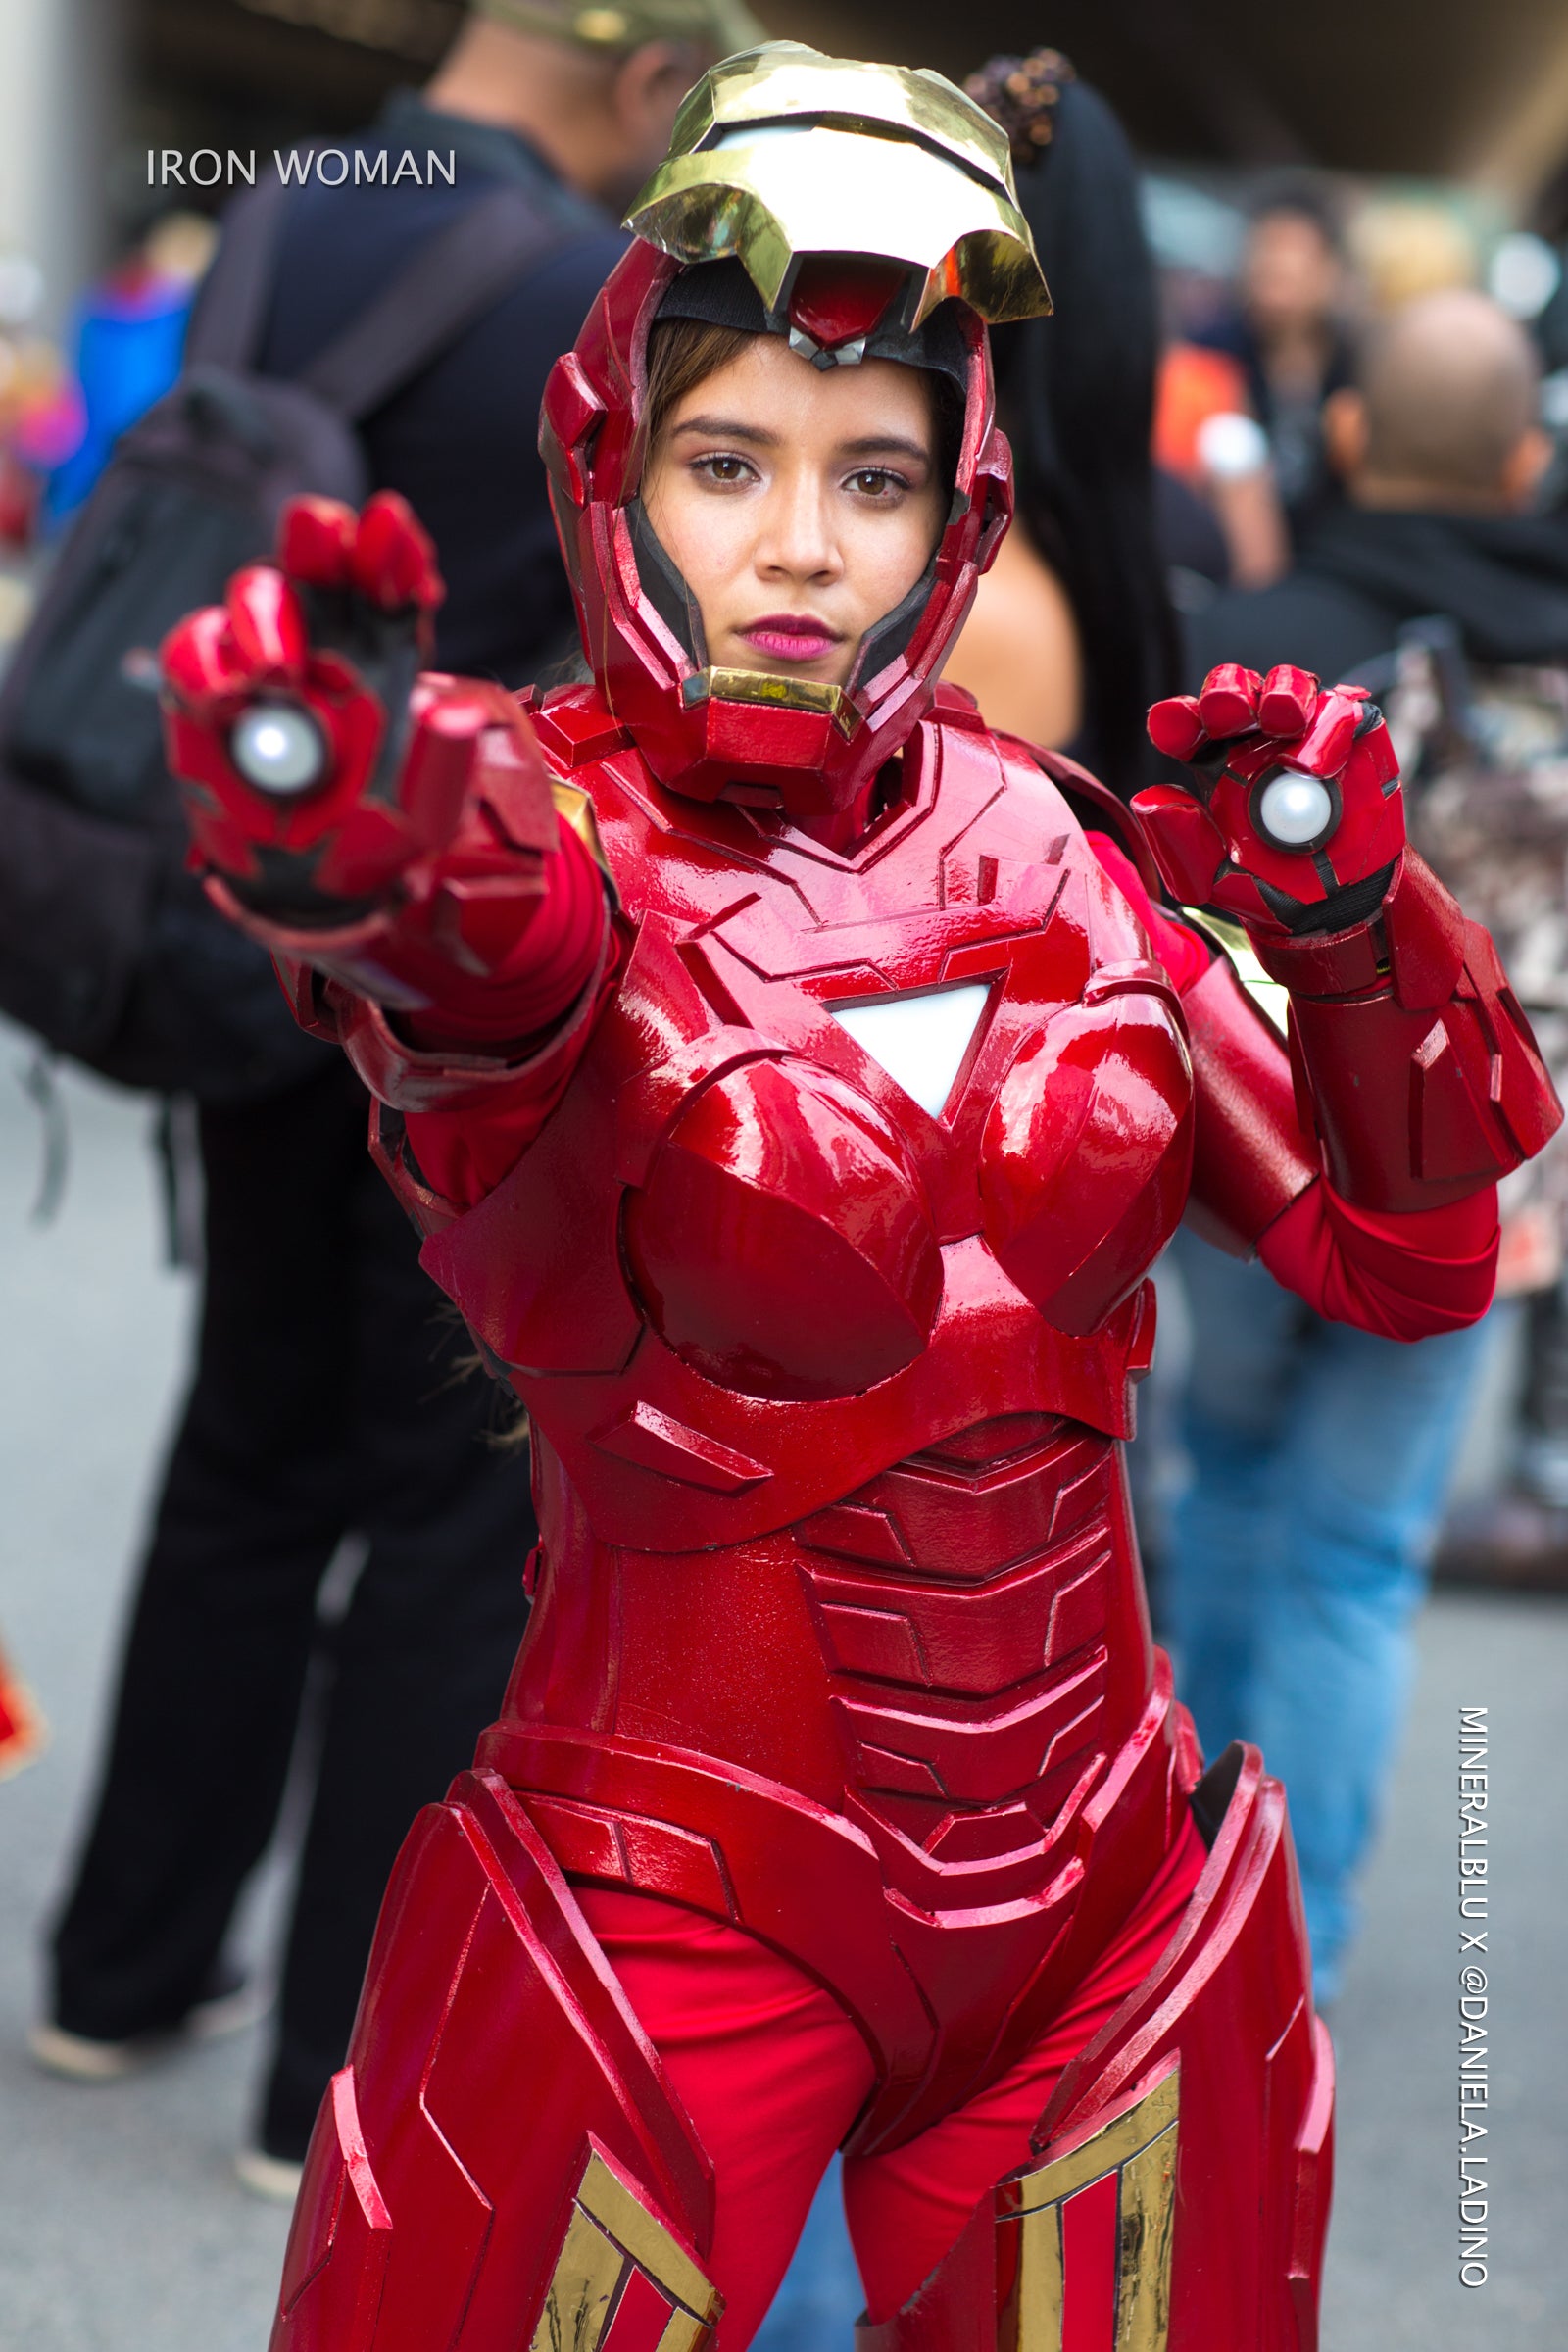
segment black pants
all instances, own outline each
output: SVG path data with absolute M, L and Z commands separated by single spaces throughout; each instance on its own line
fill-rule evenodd
M 274 2155 L 301 2155 L 328 2076 L 342 2063 L 384 1882 L 412 1816 L 468 1763 L 476 1735 L 497 1710 L 525 1617 L 520 1572 L 534 1532 L 525 1454 L 484 1442 L 506 1419 L 498 1390 L 461 1365 L 472 1345 L 416 1261 L 416 1239 L 366 1152 L 367 1097 L 345 1062 L 310 1082 L 259 1106 L 202 1113 L 208 1260 L 198 1362 L 139 1582 L 97 1811 L 54 1939 L 57 2022 L 77 2033 L 115 2039 L 177 2023 L 208 1984 L 240 1889 L 275 1828 L 312 1654 L 324 1649 L 327 1680 L 319 1760 L 282 1974 L 277 2045 L 263 2107 L 261 2141 Z M 357 1531 L 369 1546 L 345 1615 L 329 1628 L 318 1624 L 317 1594 L 339 1541 Z

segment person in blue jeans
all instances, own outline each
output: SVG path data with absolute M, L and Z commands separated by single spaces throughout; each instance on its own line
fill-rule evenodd
M 1287 1790 L 1313 1955 L 1315 1997 L 1320 2006 L 1336 1997 L 1357 1915 L 1352 1884 L 1373 1834 L 1411 1682 L 1413 1629 L 1462 1428 L 1489 1344 L 1489 1322 L 1405 1346 L 1316 1317 L 1257 1264 L 1239 1261 L 1182 1231 L 1170 1251 L 1192 1310 L 1192 1353 L 1179 1428 L 1192 1474 L 1169 1513 L 1160 1559 L 1163 1611 L 1177 1653 L 1179 1688 L 1208 1756 L 1238 1738 L 1255 1742 Z
M 1170 1519 L 1162 1565 L 1182 1690 L 1208 1753 L 1239 1736 L 1256 1741 L 1288 1791 L 1321 2003 L 1336 1993 L 1355 1918 L 1351 1886 L 1372 1835 L 1410 1684 L 1412 1626 L 1466 1409 L 1498 1322 L 1403 1346 L 1314 1320 L 1266 1276 L 1182 1235 L 1178 1262 L 1193 1303 L 1193 1356 L 1184 1434 L 1194 1478 Z M 1568 538 L 1559 515 L 1535 511 L 1549 443 L 1540 429 L 1539 360 L 1527 333 L 1483 294 L 1452 289 L 1416 300 L 1378 322 L 1323 412 L 1324 445 L 1345 495 L 1312 524 L 1290 576 L 1259 592 L 1224 592 L 1187 621 L 1189 683 L 1222 660 L 1261 671 L 1287 659 L 1330 680 L 1385 680 L 1403 631 L 1441 616 L 1467 664 L 1556 666 L 1568 662 Z M 1418 806 L 1425 778 L 1416 761 L 1404 780 Z

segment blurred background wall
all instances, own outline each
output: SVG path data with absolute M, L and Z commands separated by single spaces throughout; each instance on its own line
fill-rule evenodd
M 1324 0 L 1309 9 L 1259 9 L 1250 0 L 1058 0 L 1041 9 L 989 0 L 956 11 L 943 0 L 858 0 L 851 6 L 780 0 L 765 16 L 773 30 L 844 52 L 935 66 L 957 76 L 990 52 L 1054 42 L 1110 98 L 1146 155 L 1247 166 L 1315 163 L 1338 171 L 1456 177 L 1479 184 L 1551 234 L 1568 223 L 1568 20 L 1554 0 L 1498 0 L 1481 17 L 1461 0 L 1430 0 L 1418 13 L 1403 0 Z M 193 113 L 214 129 L 219 113 L 255 132 L 353 122 L 392 83 L 430 67 L 451 37 L 458 12 L 450 0 L 20 0 L 24 16 L 122 15 L 130 29 L 127 62 L 135 131 Z
M 1054 43 L 1111 99 L 1144 155 L 1176 164 L 1249 169 L 1309 165 L 1354 175 L 1396 174 L 1458 182 L 1511 219 L 1554 237 L 1568 227 L 1568 16 L 1554 0 L 1498 0 L 1481 16 L 1458 0 L 1319 0 L 1310 9 L 1259 9 L 1250 0 L 1059 0 L 1027 9 L 1014 0 L 976 0 L 959 12 L 940 0 L 775 0 L 765 16 L 774 30 L 845 52 L 936 66 L 957 76 L 993 51 Z M 146 213 L 145 151 L 149 145 L 258 145 L 361 122 L 394 84 L 422 78 L 450 41 L 460 13 L 454 0 L 8 0 L 0 15 L 0 243 L 28 250 L 44 269 L 53 302 Z
M 1304 9 L 1259 8 L 1250 0 L 774 0 L 762 12 L 773 29 L 834 50 L 966 73 L 995 51 L 1057 45 L 1118 110 L 1148 169 L 1147 212 L 1174 336 L 1198 335 L 1232 300 L 1248 201 L 1272 173 L 1320 173 L 1348 228 L 1360 298 L 1374 307 L 1425 283 L 1480 278 L 1538 328 L 1548 376 L 1547 422 L 1568 428 L 1568 15 L 1555 0 L 1497 0 L 1482 17 L 1458 0 L 1319 0 Z M 461 0 L 4 0 L 0 7 L 0 573 L 31 533 L 40 488 L 84 431 L 74 367 L 82 296 L 176 206 L 216 213 L 225 194 L 149 186 L 148 150 L 259 150 L 364 124 L 392 87 L 423 81 L 456 33 Z M 195 273 L 205 253 L 198 245 L 175 258 Z M 1522 251 L 1520 231 L 1544 241 Z

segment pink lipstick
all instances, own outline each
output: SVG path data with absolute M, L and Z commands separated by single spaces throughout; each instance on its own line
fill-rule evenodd
M 802 663 L 819 660 L 841 642 L 841 634 L 813 616 L 789 614 L 766 615 L 738 632 L 760 653 L 772 659 Z

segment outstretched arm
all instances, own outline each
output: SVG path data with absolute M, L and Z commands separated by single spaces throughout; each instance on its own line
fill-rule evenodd
M 429 541 L 401 498 L 381 493 L 358 515 L 331 501 L 296 500 L 283 515 L 277 562 L 236 574 L 225 604 L 189 616 L 164 646 L 168 756 L 183 785 L 197 863 L 220 906 L 274 953 L 301 1020 L 340 1039 L 382 1101 L 416 1112 L 506 1105 L 516 1146 L 559 1096 L 610 967 L 611 938 L 606 887 L 590 853 L 556 810 L 550 776 L 518 704 L 499 688 L 419 672 L 430 616 L 443 593 Z

